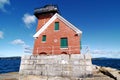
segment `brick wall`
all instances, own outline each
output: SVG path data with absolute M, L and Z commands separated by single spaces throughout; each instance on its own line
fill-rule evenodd
M 36 55 L 40 54 L 40 53 L 44 52 L 48 54 L 61 54 L 61 53 L 65 51 L 65 52 L 69 54 L 80 54 L 80 36 L 76 35 L 76 32 L 74 31 L 65 24 L 65 23 L 58 19 L 57 19 L 52 23 L 51 23 L 45 31 L 41 34 L 39 36 L 36 40 L 35 38 L 34 49 L 33 54 Z M 66 52 L 65 50 L 60 48 L 60 39 L 63 38 L 65 38 L 63 37 L 68 38 L 68 49 L 66 49 Z M 55 22 L 59 22 L 59 26 L 60 26 L 58 31 L 55 31 L 54 28 L 54 24 Z M 46 42 L 42 42 L 42 36 L 45 35 L 46 35 Z M 45 47 L 46 50 L 45 50 L 41 47 Z M 75 48 L 70 48 L 71 46 Z M 54 48 L 54 53 L 52 51 Z M 41 21 L 42 23 L 45 21 Z M 41 22 L 37 23 L 40 24 L 40 23 Z
M 50 13 L 52 14 L 47 14 L 39 15 L 38 19 L 38 23 L 36 31 L 38 31 L 50 18 L 55 14 Z
M 84 54 L 74 54 L 68 55 L 62 54 L 60 55 L 48 55 L 50 56 L 44 55 L 39 56 L 31 55 L 23 56 L 21 60 L 21 63 L 20 70 L 19 72 L 21 77 L 23 76 L 32 75 L 45 76 L 49 76 L 47 77 L 52 76 L 73 77 L 84 77 L 91 76 L 92 74 L 92 69 L 91 56 L 88 54 L 82 55 Z

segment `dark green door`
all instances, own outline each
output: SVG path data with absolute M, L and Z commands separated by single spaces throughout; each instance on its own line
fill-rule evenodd
M 61 48 L 68 48 L 68 39 L 66 38 L 61 38 L 60 44 Z

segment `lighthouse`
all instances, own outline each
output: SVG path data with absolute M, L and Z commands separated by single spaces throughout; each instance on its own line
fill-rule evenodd
M 38 20 L 38 24 L 36 30 L 36 32 L 33 36 L 35 40 L 34 41 L 34 45 L 33 54 L 31 55 L 26 55 L 21 58 L 20 75 L 20 80 L 28 79 L 25 77 L 32 76 L 33 74 L 33 78 L 39 79 L 43 77 L 43 76 L 47 78 L 45 79 L 51 79 L 51 77 L 55 80 L 56 78 L 55 76 L 60 77 L 62 77 L 59 79 L 69 79 L 76 78 L 72 80 L 79 79 L 81 79 L 86 77 L 88 76 L 92 76 L 92 69 L 91 56 L 87 54 L 81 54 L 81 48 L 80 43 L 81 39 L 82 31 L 75 26 L 64 18 L 59 13 L 58 7 L 55 5 L 47 5 L 40 8 L 35 9 L 34 14 L 37 18 Z M 55 77 L 55 79 L 53 78 Z
M 35 39 L 33 53 L 33 55 L 50 54 L 80 54 L 80 43 L 82 32 L 81 30 L 80 30 L 64 18 L 59 14 L 59 11 L 57 6 L 55 5 L 46 5 L 40 8 L 35 9 L 34 14 L 37 18 L 38 20 L 38 24 L 36 29 L 36 33 L 33 36 Z

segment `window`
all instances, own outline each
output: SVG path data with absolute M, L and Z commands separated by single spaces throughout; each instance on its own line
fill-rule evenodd
M 54 29 L 55 30 L 59 30 L 59 22 L 55 22 Z
M 60 44 L 61 48 L 68 48 L 68 39 L 66 38 L 61 38 Z
M 43 35 L 42 38 L 42 42 L 46 42 L 46 35 Z

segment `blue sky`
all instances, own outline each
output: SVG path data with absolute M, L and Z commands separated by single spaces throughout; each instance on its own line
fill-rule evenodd
M 37 20 L 35 16 L 33 15 L 35 7 L 36 8 L 38 8 L 43 6 L 47 4 L 57 4 L 59 8 L 60 12 L 61 15 L 70 22 L 78 28 L 83 31 L 82 38 L 82 45 L 88 45 L 90 49 L 93 58 L 94 57 L 105 57 L 116 58 L 120 58 L 120 11 L 120 4 L 119 6 L 120 1 L 118 0 L 68 0 L 70 1 L 66 0 L 0 0 L 0 57 L 9 56 L 19 56 L 27 54 L 31 54 L 29 53 L 25 53 L 26 49 L 24 48 L 33 48 L 34 40 L 33 36 L 36 30 L 37 24 Z

